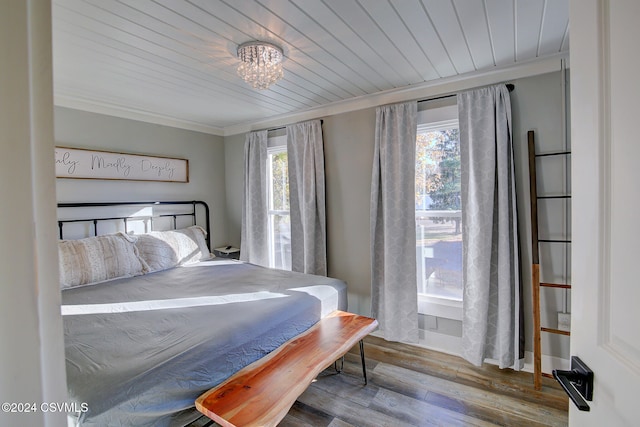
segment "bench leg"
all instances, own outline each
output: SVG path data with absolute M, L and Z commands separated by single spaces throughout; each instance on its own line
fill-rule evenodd
M 365 385 L 369 384 L 368 383 L 366 369 L 365 357 L 364 350 L 364 344 L 363 340 L 360 340 L 359 343 L 360 354 L 364 380 Z M 344 367 L 344 357 L 343 355 L 340 359 L 340 368 L 338 368 L 338 363 L 337 359 L 334 363 L 334 367 L 335 371 L 339 374 L 341 373 Z
M 367 385 L 368 381 L 367 380 L 366 366 L 365 362 L 364 345 L 363 340 L 360 340 L 359 343 L 362 367 L 365 385 Z

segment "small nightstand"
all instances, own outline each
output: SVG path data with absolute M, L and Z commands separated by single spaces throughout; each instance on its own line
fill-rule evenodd
M 233 247 L 228 246 L 224 247 L 214 248 L 214 254 L 218 257 L 224 258 L 239 259 L 240 253 L 240 249 Z

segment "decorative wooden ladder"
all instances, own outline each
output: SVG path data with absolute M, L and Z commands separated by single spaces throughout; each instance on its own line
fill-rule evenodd
M 571 240 L 545 239 L 539 239 L 538 230 L 538 199 L 570 199 L 571 195 L 543 196 L 538 196 L 537 187 L 536 158 L 552 156 L 565 156 L 570 155 L 570 151 L 565 151 L 542 154 L 536 154 L 535 149 L 534 131 L 530 130 L 527 135 L 528 139 L 529 168 L 530 180 L 531 215 L 532 259 L 532 283 L 534 335 L 533 339 L 534 353 L 534 386 L 536 390 L 542 390 L 542 376 L 553 378 L 552 374 L 542 373 L 542 363 L 541 332 L 565 335 L 571 335 L 568 331 L 541 326 L 541 313 L 540 300 L 541 288 L 572 289 L 570 284 L 540 283 L 540 267 L 539 242 L 570 244 Z

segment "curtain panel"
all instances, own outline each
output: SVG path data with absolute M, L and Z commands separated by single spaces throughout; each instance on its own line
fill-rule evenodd
M 417 131 L 417 102 L 399 104 L 376 108 L 376 125 L 371 197 L 372 316 L 379 321 L 381 332 L 385 339 L 392 341 L 418 342 L 415 203 L 415 151 Z
M 320 120 L 305 122 L 287 126 L 287 147 L 289 182 L 291 233 L 291 264 L 292 271 L 327 276 L 326 236 L 325 191 L 325 178 L 322 127 Z
M 522 286 L 520 278 L 519 249 L 516 201 L 515 172 L 513 152 L 510 96 L 505 84 L 465 92 L 458 95 L 461 153 L 462 179 L 461 193 L 463 208 L 463 277 L 464 283 L 462 339 L 463 357 L 475 365 L 481 365 L 487 357 L 496 360 L 501 368 L 509 367 L 520 369 L 523 363 L 524 351 L 522 300 Z
M 268 219 L 267 184 L 267 130 L 248 133 L 246 137 L 244 149 L 244 194 L 242 208 L 241 241 L 241 248 L 240 259 L 247 262 L 268 267 L 269 263 Z

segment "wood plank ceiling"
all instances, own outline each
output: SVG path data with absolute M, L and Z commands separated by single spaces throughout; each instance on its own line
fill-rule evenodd
M 106 111 L 125 117 L 161 119 L 181 127 L 201 129 L 222 135 L 227 127 L 285 115 L 355 98 L 463 74 L 489 70 L 559 54 L 569 50 L 568 0 L 119 0 L 52 0 L 55 104 L 94 111 Z M 251 40 L 267 41 L 282 47 L 285 55 L 283 80 L 263 91 L 253 89 L 236 75 L 238 45 Z

